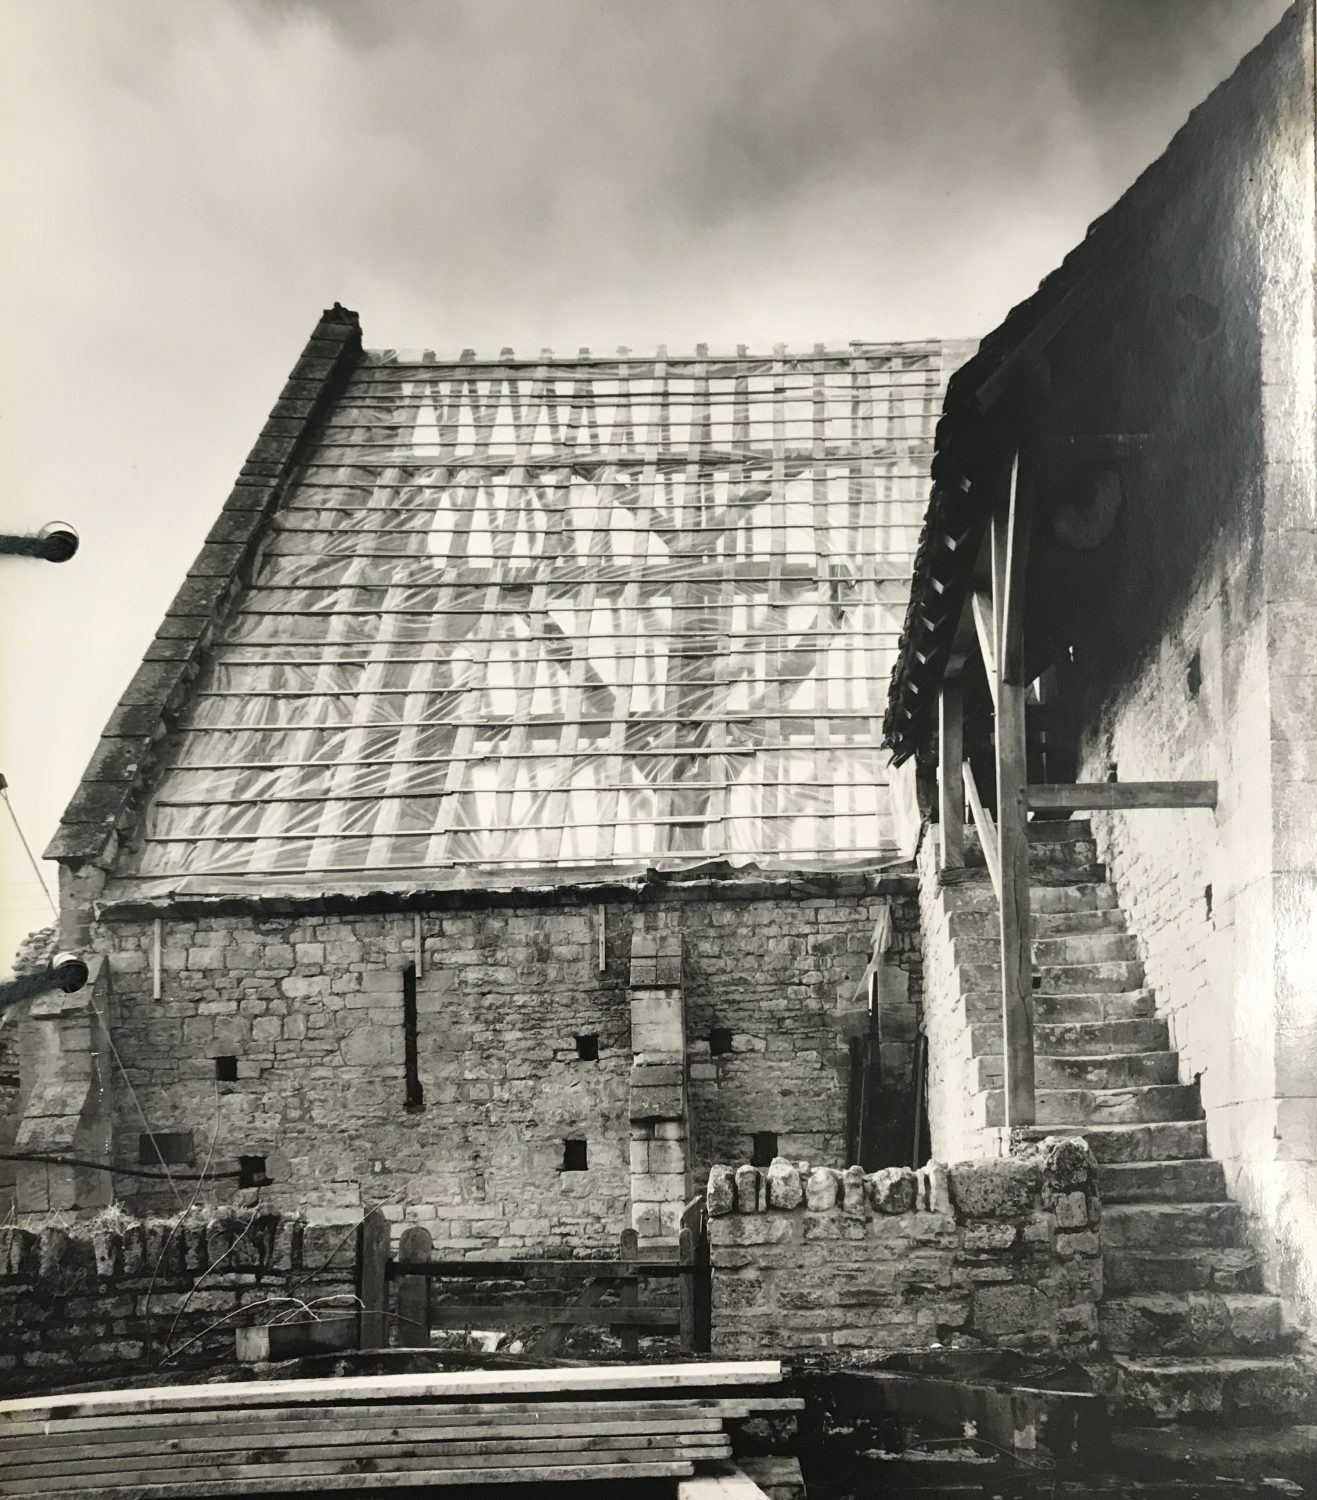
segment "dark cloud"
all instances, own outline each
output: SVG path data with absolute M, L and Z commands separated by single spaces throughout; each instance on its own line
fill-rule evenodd
M 0 369 L 0 479 L 17 523 L 66 514 L 84 531 L 84 549 L 66 571 L 5 576 L 1 690 L 31 714 L 0 716 L 0 760 L 36 837 L 44 840 L 319 309 L 336 299 L 361 309 L 370 343 L 480 349 L 753 342 L 981 334 L 1028 291 L 1165 144 L 1187 113 L 1281 14 L 1275 0 L 474 0 L 5 0 L 0 128 L 8 214 L 0 269 L 10 355 Z M 59 723 L 59 734 L 33 734 L 33 722 Z

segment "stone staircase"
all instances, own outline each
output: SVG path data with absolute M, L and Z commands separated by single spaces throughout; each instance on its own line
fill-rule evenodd
M 1031 904 L 1034 917 L 1034 992 L 1037 1125 L 1017 1132 L 1012 1143 L 1058 1133 L 1082 1134 L 1099 1162 L 1105 1292 L 1099 1311 L 1101 1346 L 1110 1359 L 1112 1406 L 1125 1428 L 1157 1428 L 1164 1443 L 1167 1424 L 1203 1424 L 1256 1429 L 1317 1421 L 1313 1367 L 1300 1356 L 1279 1299 L 1263 1291 L 1259 1262 L 1247 1242 L 1241 1208 L 1227 1198 L 1222 1166 L 1210 1158 L 1197 1082 L 1185 1082 L 1112 885 L 1107 883 L 1086 821 L 1031 824 Z M 986 1129 L 1003 1123 L 997 905 L 985 880 L 949 889 L 948 927 L 971 1032 L 979 1120 Z

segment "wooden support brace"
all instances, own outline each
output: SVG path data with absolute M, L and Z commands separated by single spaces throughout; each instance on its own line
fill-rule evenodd
M 1216 808 L 1218 799 L 1218 783 L 1214 781 L 1149 781 L 1124 783 L 1114 782 L 1063 784 L 1034 784 L 1027 787 L 1027 801 L 1030 811 L 1042 813 L 1069 811 L 1155 809 Z
M 938 776 L 939 798 L 939 848 L 941 869 L 958 869 L 964 866 L 964 795 L 961 770 L 963 759 L 963 692 L 960 676 L 948 676 L 943 679 L 939 694 L 939 767 Z
M 977 590 L 971 595 L 970 608 L 986 675 L 995 706 L 998 674 L 997 654 L 997 638 L 993 599 L 986 591 Z
M 983 805 L 970 763 L 966 760 L 963 765 L 963 784 L 973 823 L 983 849 L 986 864 L 994 892 L 999 902 L 1001 897 L 1001 874 L 997 831 L 991 815 Z

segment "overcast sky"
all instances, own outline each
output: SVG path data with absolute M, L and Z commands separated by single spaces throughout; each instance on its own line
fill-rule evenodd
M 1279 0 L 179 0 L 0 0 L 5 228 L 0 254 L 5 339 L 0 371 L 0 488 L 7 531 L 65 517 L 81 530 L 84 549 L 71 564 L 0 563 L 0 764 L 30 839 L 44 847 L 109 714 L 210 524 L 320 309 L 337 300 L 361 312 L 368 346 L 433 347 L 441 351 L 751 343 L 980 336 L 1030 292 L 1284 10 Z M 0 968 L 45 908 L 10 827 L 0 825 Z

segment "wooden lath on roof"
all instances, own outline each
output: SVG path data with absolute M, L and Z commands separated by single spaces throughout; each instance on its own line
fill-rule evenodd
M 598 355 L 436 359 L 365 353 L 320 425 L 272 519 L 247 585 L 217 632 L 213 656 L 175 736 L 143 830 L 115 873 L 143 892 L 262 878 L 353 885 L 427 873 L 440 883 L 501 871 L 696 865 L 716 858 L 806 869 L 897 856 L 876 748 L 878 715 L 918 526 L 921 480 L 945 371 L 939 345 L 926 342 L 752 355 Z

